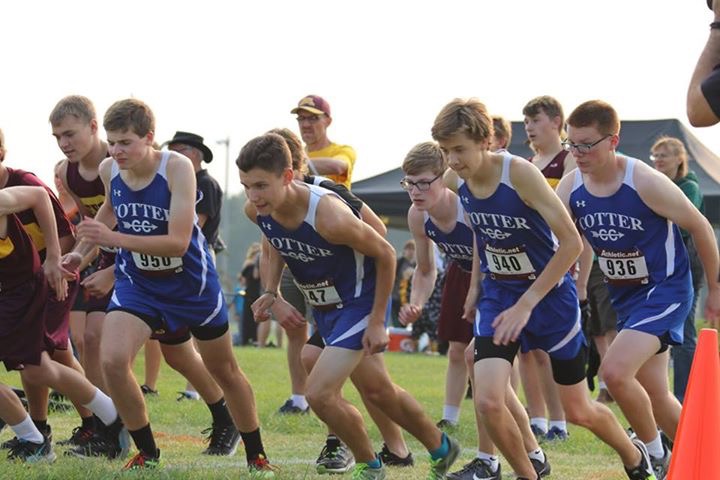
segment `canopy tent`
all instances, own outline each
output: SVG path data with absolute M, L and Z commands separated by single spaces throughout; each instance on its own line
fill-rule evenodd
M 703 144 L 677 119 L 663 119 L 659 120 L 622 121 L 619 149 L 622 153 L 650 163 L 649 156 L 651 146 L 658 137 L 665 135 L 678 138 L 685 144 L 690 159 L 689 166 L 698 176 L 701 190 L 705 197 L 706 216 L 713 225 L 720 225 L 720 158 L 711 151 Z M 365 202 L 393 228 L 407 228 L 406 216 L 410 203 L 408 194 L 402 190 L 399 183 L 404 175 L 399 167 L 384 173 L 353 183 L 352 191 Z M 527 139 L 522 122 L 512 122 L 512 142 L 509 149 L 513 154 L 527 158 L 533 154 L 526 143 Z

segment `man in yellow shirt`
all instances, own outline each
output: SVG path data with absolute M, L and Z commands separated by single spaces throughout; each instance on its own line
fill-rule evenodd
M 354 149 L 348 145 L 342 145 L 331 142 L 327 136 L 327 129 L 332 122 L 331 112 L 329 103 L 321 97 L 316 95 L 308 95 L 299 101 L 297 107 L 292 110 L 291 114 L 296 114 L 301 136 L 306 145 L 306 150 L 310 159 L 309 166 L 313 173 L 324 176 L 339 184 L 343 184 L 346 188 L 351 189 L 351 178 L 356 156 Z

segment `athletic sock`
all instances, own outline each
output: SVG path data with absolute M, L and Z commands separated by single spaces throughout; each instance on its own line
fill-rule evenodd
M 228 425 L 233 424 L 233 420 L 230 414 L 225 401 L 222 397 L 218 402 L 211 404 L 207 404 L 212 416 L 213 421 L 213 425 Z
M 476 455 L 478 459 L 482 460 L 489 464 L 493 472 L 497 472 L 499 465 L 499 457 L 496 455 L 492 455 L 484 452 L 478 451 Z
M 104 425 L 110 425 L 118 418 L 118 413 L 110 397 L 103 393 L 100 389 L 96 388 L 95 396 L 93 398 L 89 403 L 82 405 L 90 410 L 101 420 Z
M 530 424 L 535 426 L 542 430 L 543 432 L 547 433 L 548 429 L 548 421 L 546 418 L 542 417 L 534 417 L 530 419 Z
M 88 417 L 81 417 L 82 424 L 82 428 L 89 430 L 95 430 L 96 428 L 95 417 L 96 416 L 92 415 Z
M 151 457 L 158 457 L 158 452 L 157 448 L 149 422 L 146 426 L 134 431 L 129 431 L 129 433 L 133 439 L 136 446 L 140 451 Z
M 240 432 L 241 437 L 245 445 L 246 457 L 248 463 L 249 463 L 261 454 L 266 457 L 261 438 L 260 430 L 259 428 L 251 432 Z
M 429 452 L 433 461 L 444 457 L 448 454 L 449 450 L 449 441 L 447 435 L 444 433 L 442 433 L 441 444 L 439 448 L 435 450 Z
M 528 453 L 529 458 L 534 459 L 540 462 L 544 463 L 546 458 L 544 453 L 541 448 L 536 449 L 536 450 L 529 452 Z
M 300 395 L 292 394 L 291 397 L 292 402 L 294 406 L 299 408 L 303 410 L 306 410 L 309 406 L 306 399 L 304 395 Z
M 664 451 L 660 434 L 659 432 L 654 440 L 650 442 L 645 444 L 649 454 L 655 458 L 662 458 L 664 455 Z
M 39 431 L 43 434 L 49 430 L 49 426 L 47 422 L 47 419 L 42 420 L 38 420 L 32 419 L 33 424 L 34 424 Z
M 556 427 L 561 430 L 565 432 L 567 432 L 567 422 L 565 421 L 555 421 L 551 420 L 549 423 L 549 429 L 551 429 L 554 427 Z
M 450 421 L 455 424 L 459 423 L 460 411 L 460 407 L 446 404 L 443 407 L 443 419 Z
M 17 425 L 11 425 L 11 427 L 18 439 L 38 444 L 44 442 L 44 436 L 34 424 L 29 415 L 26 415 L 25 419 Z

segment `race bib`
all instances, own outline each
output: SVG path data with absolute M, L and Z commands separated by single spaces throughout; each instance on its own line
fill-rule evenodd
M 649 280 L 649 276 L 644 255 L 639 250 L 631 251 L 616 251 L 602 250 L 598 255 L 598 264 L 605 276 L 607 283 L 614 285 L 634 285 L 647 284 Z
M 141 270 L 148 272 L 172 271 L 174 273 L 179 271 L 182 269 L 183 263 L 182 257 L 173 257 L 155 256 L 136 252 L 132 252 L 132 254 L 136 267 Z
M 523 247 L 515 247 L 507 249 L 486 245 L 485 250 L 486 262 L 492 278 L 498 280 L 533 280 L 536 278 L 535 269 Z
M 314 307 L 334 307 L 342 302 L 340 297 L 331 280 L 323 280 L 325 281 L 307 284 L 296 283 L 298 287 L 302 292 L 309 304 Z

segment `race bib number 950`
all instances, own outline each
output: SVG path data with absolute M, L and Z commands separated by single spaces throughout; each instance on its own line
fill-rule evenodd
M 136 267 L 141 270 L 148 271 L 155 271 L 176 270 L 182 267 L 183 263 L 182 257 L 172 257 L 154 256 L 136 252 L 132 252 L 133 257 Z

